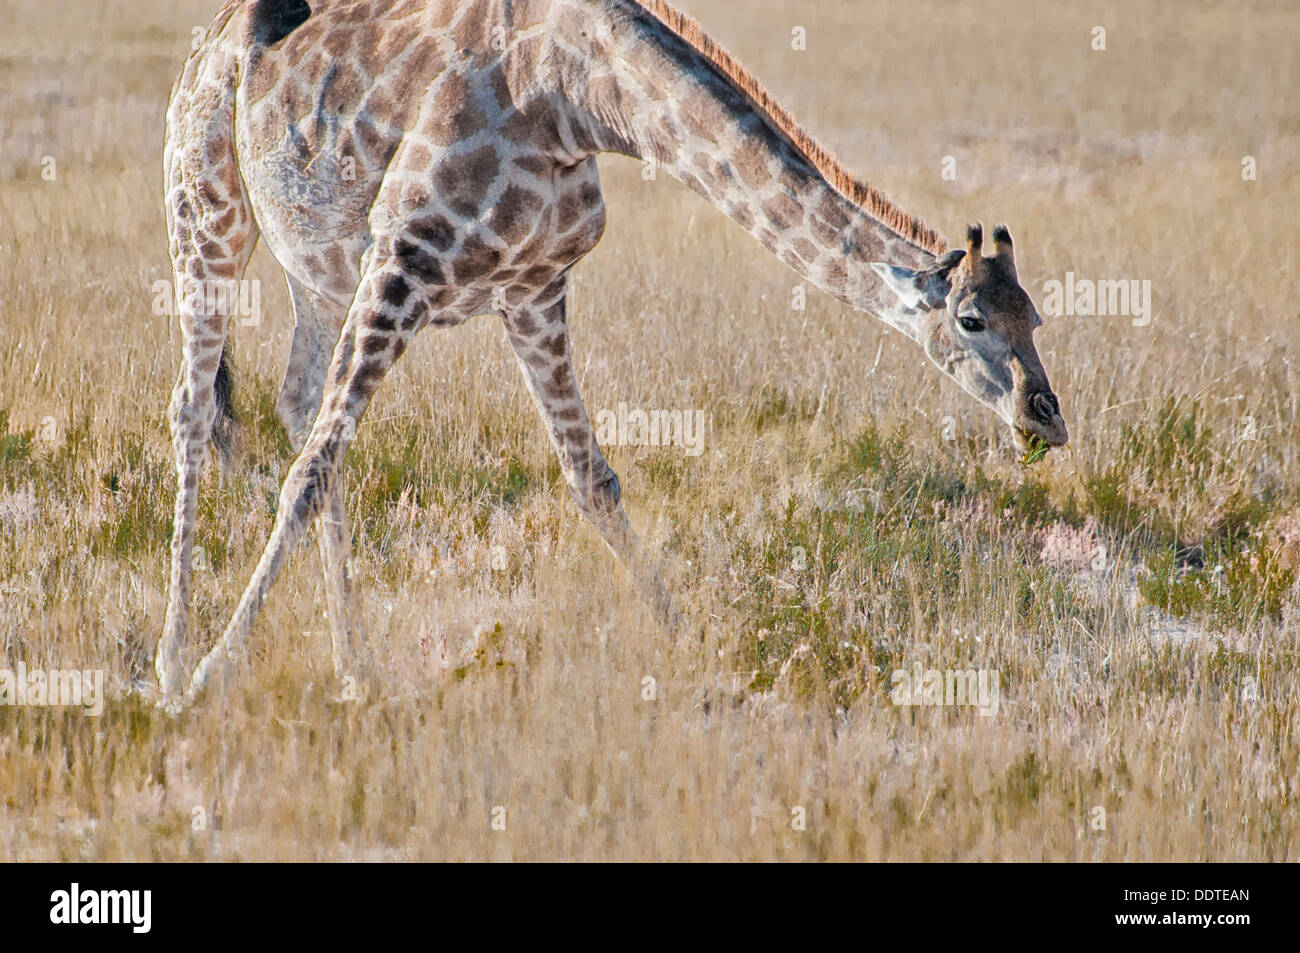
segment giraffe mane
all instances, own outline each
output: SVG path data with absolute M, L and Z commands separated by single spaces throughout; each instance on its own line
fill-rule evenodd
M 708 35 L 698 23 L 669 5 L 665 0 L 631 0 L 671 32 L 694 49 L 733 83 L 833 188 L 875 219 L 913 244 L 936 256 L 947 251 L 947 243 L 939 233 L 920 219 L 904 211 L 883 193 L 849 171 L 831 153 L 804 130 L 792 116 L 735 57 Z

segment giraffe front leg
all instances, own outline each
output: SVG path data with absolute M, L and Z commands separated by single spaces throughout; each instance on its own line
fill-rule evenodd
M 343 457 L 365 409 L 383 377 L 424 322 L 428 312 L 427 298 L 396 264 L 374 267 L 363 279 L 334 352 L 320 408 L 303 449 L 291 467 L 282 487 L 273 530 L 253 575 L 223 636 L 195 670 L 185 700 L 190 703 L 213 682 L 226 677 L 234 661 L 242 657 L 253 621 L 284 564 L 311 521 L 338 500 L 338 516 L 342 510 L 341 495 L 335 496 Z M 325 520 L 321 531 L 337 533 L 341 545 L 342 520 Z
M 504 318 L 509 340 L 558 455 L 565 480 L 583 515 L 594 525 L 607 545 L 626 566 L 641 596 L 650 604 L 662 621 L 675 628 L 678 618 L 667 589 L 653 563 L 633 530 L 621 502 L 621 490 L 617 475 L 610 468 L 600 448 L 579 393 L 570 358 L 566 318 L 565 286 L 562 279 L 532 302 L 506 312 Z

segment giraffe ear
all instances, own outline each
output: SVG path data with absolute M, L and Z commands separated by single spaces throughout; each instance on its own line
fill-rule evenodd
M 946 253 L 938 259 L 933 267 L 925 271 L 915 271 L 881 262 L 872 262 L 871 267 L 909 310 L 922 307 L 926 310 L 945 307 L 947 295 L 951 290 L 951 284 L 947 277 L 966 255 L 964 250 L 954 250 Z
M 955 249 L 947 252 L 937 260 L 932 273 L 941 278 L 945 277 L 966 257 L 967 251 L 960 249 Z
M 870 262 L 872 269 L 879 275 L 886 285 L 902 302 L 909 309 L 917 309 L 925 299 L 919 280 L 924 277 L 924 273 L 919 272 L 881 262 Z

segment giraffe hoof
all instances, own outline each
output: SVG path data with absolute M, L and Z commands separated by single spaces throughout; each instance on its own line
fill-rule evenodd
M 137 677 L 131 680 L 126 689 L 126 694 L 134 696 L 146 705 L 156 704 L 160 696 L 160 692 L 152 682 Z
M 188 706 L 189 702 L 186 697 L 178 695 L 165 695 L 155 700 L 154 707 L 167 716 L 174 718 L 180 715 Z

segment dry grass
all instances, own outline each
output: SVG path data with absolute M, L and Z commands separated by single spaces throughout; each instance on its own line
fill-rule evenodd
M 165 411 L 179 350 L 175 329 L 151 312 L 151 282 L 166 276 L 159 157 L 164 99 L 194 27 L 207 23 L 212 1 L 116 4 L 19 1 L 0 23 L 0 412 L 0 664 L 106 669 L 112 696 L 101 718 L 62 709 L 0 709 L 0 859 L 335 858 L 1297 860 L 1298 624 L 1285 599 L 1300 559 L 1300 327 L 1296 309 L 1300 132 L 1294 109 L 1300 20 L 1286 4 L 953 4 L 916 0 L 870 21 L 848 0 L 785 12 L 778 1 L 683 3 L 851 167 L 953 238 L 967 219 L 1011 222 L 1027 288 L 1064 274 L 1151 279 L 1158 317 L 1145 329 L 1120 318 L 1050 318 L 1038 342 L 1071 424 L 1073 447 L 1024 472 L 998 426 L 878 324 L 813 293 L 804 312 L 788 307 L 797 279 L 692 193 L 615 158 L 604 164 L 611 223 L 604 242 L 577 271 L 570 319 L 588 407 L 703 408 L 713 419 L 706 452 L 610 447 L 634 524 L 662 554 L 687 620 L 676 640 L 654 624 L 568 498 L 499 327 L 488 318 L 419 339 L 378 394 L 349 457 L 349 492 L 367 632 L 387 670 L 390 699 L 371 705 L 334 702 L 316 547 L 302 547 L 255 627 L 255 665 L 237 689 L 171 721 L 135 692 L 163 620 L 172 477 Z M 263 544 L 288 449 L 269 408 L 288 345 L 289 307 L 276 266 L 260 249 L 250 275 L 263 280 L 265 325 L 236 332 L 244 432 L 239 470 L 223 488 L 206 481 L 198 540 L 212 557 L 197 585 L 193 661 L 224 624 Z M 1000 711 L 892 706 L 891 672 L 917 664 L 997 671 Z M 1107 25 L 1108 52 L 1089 50 L 1092 25 Z M 807 28 L 809 51 L 790 50 L 791 27 Z M 1238 174 L 1245 154 L 1258 157 L 1258 182 Z M 956 181 L 939 177 L 944 155 L 957 159 Z M 57 180 L 41 179 L 41 157 L 56 158 Z M 506 831 L 490 828 L 493 807 L 506 808 Z

